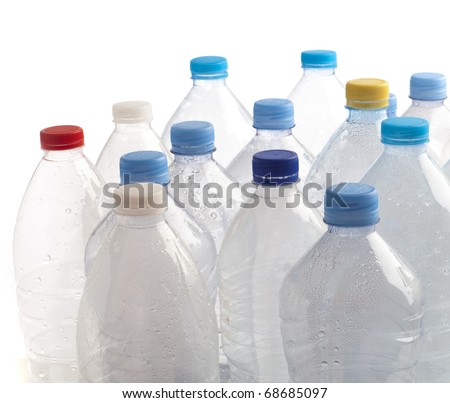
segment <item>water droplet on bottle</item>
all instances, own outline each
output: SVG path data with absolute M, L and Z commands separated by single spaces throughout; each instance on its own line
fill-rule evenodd
M 50 255 L 46 255 L 46 261 L 50 261 L 51 260 L 51 256 Z
M 318 333 L 318 337 L 320 338 L 324 338 L 326 334 L 324 333 L 326 332 L 321 331 Z
M 339 348 L 338 347 L 334 347 L 334 352 L 338 352 L 339 350 Z
M 42 282 L 42 278 L 40 277 L 38 277 L 37 280 L 38 282 Z
M 214 212 L 213 212 L 209 215 L 211 215 L 211 218 L 216 219 L 217 218 L 217 214 Z
M 331 364 L 336 367 L 336 366 L 340 366 L 340 362 L 339 361 L 335 361 Z
M 321 366 L 325 368 L 328 367 L 328 362 L 324 361 L 322 361 L 321 364 Z
M 45 373 L 41 372 L 40 371 L 39 376 L 42 380 L 44 378 L 44 374 Z
M 66 211 L 67 214 L 70 214 L 71 213 L 71 209 L 69 208 L 67 208 Z

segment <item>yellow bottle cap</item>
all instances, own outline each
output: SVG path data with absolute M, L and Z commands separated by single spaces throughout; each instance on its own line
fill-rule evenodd
M 346 85 L 346 92 L 347 106 L 351 108 L 360 109 L 378 109 L 388 107 L 389 103 L 389 89 L 388 82 L 384 80 L 372 78 L 363 78 L 359 79 L 349 80 Z

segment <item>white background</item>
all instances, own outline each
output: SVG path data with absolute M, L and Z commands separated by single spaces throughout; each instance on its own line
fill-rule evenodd
M 338 55 L 337 74 L 343 83 L 350 78 L 373 77 L 387 79 L 398 97 L 400 113 L 409 105 L 408 90 L 410 74 L 420 71 L 435 71 L 450 75 L 450 14 L 446 11 L 448 2 L 435 0 L 402 2 L 392 0 L 360 1 L 240 0 L 136 0 L 82 1 L 2 0 L 0 7 L 0 137 L 2 148 L 0 158 L 2 181 L 0 237 L 0 305 L 1 309 L 0 350 L 0 379 L 5 382 L 16 381 L 15 360 L 22 355 L 22 339 L 17 325 L 12 260 L 12 240 L 15 218 L 26 186 L 42 154 L 39 144 L 39 131 L 45 127 L 60 124 L 76 124 L 85 128 L 86 154 L 94 162 L 113 128 L 110 106 L 115 102 L 129 100 L 147 100 L 152 102 L 154 111 L 154 128 L 160 133 L 171 114 L 191 87 L 189 61 L 193 57 L 213 54 L 227 57 L 229 64 L 228 85 L 250 111 L 256 99 L 286 96 L 301 77 L 300 52 L 307 49 L 321 48 L 336 50 Z

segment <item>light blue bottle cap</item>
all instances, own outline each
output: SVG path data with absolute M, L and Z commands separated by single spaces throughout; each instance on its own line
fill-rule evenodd
M 185 121 L 173 125 L 170 130 L 172 147 L 171 151 L 173 154 L 186 155 L 197 155 L 210 153 L 215 151 L 214 142 L 214 129 L 211 123 L 203 121 Z
M 291 184 L 298 181 L 299 162 L 297 153 L 286 150 L 265 150 L 254 154 L 252 159 L 253 181 L 255 183 L 271 186 L 278 186 L 284 184 Z
M 388 118 L 395 117 L 396 117 L 397 107 L 397 98 L 395 94 L 391 93 L 389 93 L 389 105 L 387 109 L 387 114 Z
M 446 79 L 445 75 L 438 73 L 422 72 L 424 73 L 417 73 L 412 75 L 410 81 L 410 98 L 415 100 L 432 101 L 443 100 L 447 98 L 446 85 Z
M 223 57 L 217 56 L 204 56 L 195 58 L 190 61 L 191 79 L 202 79 L 206 80 L 211 79 L 219 79 L 228 77 L 228 71 L 227 73 L 228 66 L 227 59 Z
M 169 183 L 168 164 L 166 155 L 164 153 L 157 151 L 137 151 L 128 153 L 122 156 L 120 160 L 120 172 L 121 184 L 124 185 L 137 182 L 144 183 L 150 182 L 165 185 Z
M 302 68 L 337 68 L 337 59 L 336 52 L 331 50 L 310 50 L 301 52 L 301 58 Z
M 411 117 L 395 117 L 389 119 L 383 120 L 381 126 L 381 140 L 383 144 L 398 145 L 414 145 L 427 143 L 429 140 L 429 124 L 427 120 L 421 118 Z
M 269 98 L 257 101 L 254 103 L 253 114 L 253 127 L 257 129 L 266 130 L 283 130 L 290 129 L 295 126 L 294 115 L 294 109 L 293 104 L 289 99 Z
M 337 185 L 329 187 L 326 191 L 324 201 L 324 222 L 330 225 L 349 227 L 355 227 L 366 226 L 375 224 L 379 221 L 378 210 L 378 194 L 374 187 L 365 184 L 355 183 L 341 183 Z

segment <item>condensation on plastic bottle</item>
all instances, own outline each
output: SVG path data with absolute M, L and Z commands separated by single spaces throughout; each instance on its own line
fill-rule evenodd
M 312 157 L 304 148 L 292 134 L 292 130 L 295 125 L 293 104 L 289 99 L 269 98 L 255 102 L 253 112 L 253 126 L 256 130 L 256 134 L 253 138 L 232 161 L 226 170 L 230 176 L 241 184 L 251 182 L 252 178 L 252 158 L 255 153 L 266 150 L 275 149 L 281 149 L 293 151 L 298 154 L 299 164 L 299 175 L 303 180 L 311 168 L 312 162 Z
M 282 321 L 281 327 L 284 349 L 288 363 L 291 381 L 298 382 L 413 382 L 415 378 L 415 368 L 419 355 L 422 332 L 422 290 L 419 282 L 408 267 L 375 230 L 378 219 L 377 193 L 373 187 L 362 184 L 346 183 L 327 189 L 325 203 L 325 221 L 328 225 L 328 231 L 290 271 L 283 282 L 280 293 L 280 314 Z
M 173 124 L 185 121 L 196 120 L 207 121 L 213 124 L 215 130 L 217 151 L 215 155 L 216 160 L 225 168 L 240 151 L 252 139 L 252 117 L 226 85 L 226 79 L 228 75 L 228 63 L 224 57 L 214 56 L 204 56 L 191 59 L 190 66 L 193 82 L 193 86 L 173 115 L 169 120 L 163 132 L 162 139 L 164 146 L 169 150 L 171 146 L 170 132 Z
M 301 52 L 301 60 L 303 71 L 303 76 L 288 97 L 294 104 L 296 125 L 293 129 L 293 134 L 315 159 L 333 133 L 347 116 L 343 108 L 345 104 L 344 87 L 335 74 L 337 63 L 336 52 L 329 50 L 310 50 Z
M 323 201 L 325 189 L 334 184 L 342 182 L 359 182 L 362 177 L 381 154 L 383 150 L 380 140 L 380 131 L 381 121 L 387 118 L 387 110 L 389 98 L 388 83 L 384 80 L 369 78 L 364 78 L 347 81 L 346 88 L 347 108 L 349 112 L 348 118 L 337 130 L 332 136 L 315 161 L 305 181 L 306 186 L 312 186 L 309 190 L 304 192 L 313 203 Z
M 84 138 L 83 131 L 79 126 L 52 126 L 41 131 L 41 147 L 44 151 L 44 156 L 37 168 L 28 186 L 18 213 L 14 236 L 14 262 L 20 323 L 25 342 L 30 371 L 30 380 L 34 382 L 78 382 L 78 369 L 76 357 L 76 325 L 80 300 L 85 281 L 83 262 L 84 248 L 91 232 L 102 218 L 103 212 L 101 205 L 101 180 L 94 167 L 83 154 Z
M 114 210 L 117 223 L 106 238 L 87 280 L 80 306 L 77 337 L 78 357 L 82 379 L 89 382 L 214 382 L 218 380 L 218 342 L 216 318 L 205 285 L 189 252 L 165 220 L 166 203 L 164 186 L 152 183 L 133 183 L 119 187 L 117 192 L 120 202 Z
M 397 98 L 395 94 L 391 93 L 389 93 L 389 104 L 387 110 L 387 118 L 397 117 Z
M 142 101 L 127 101 L 114 104 L 112 108 L 115 128 L 106 143 L 97 161 L 96 166 L 105 183 L 120 183 L 119 161 L 122 155 L 130 152 L 144 150 L 153 150 L 166 152 L 159 137 L 154 131 L 150 124 L 153 119 L 152 105 L 148 102 Z M 172 157 L 167 153 L 168 157 Z
M 217 293 L 218 277 L 215 267 L 217 254 L 214 241 L 208 230 L 200 224 L 189 214 L 178 206 L 171 197 L 167 197 L 168 208 L 165 214 L 167 223 L 189 250 L 197 266 L 210 294 L 212 303 L 215 303 Z M 154 183 L 163 185 L 166 192 L 169 185 L 168 163 L 165 155 L 158 151 L 135 151 L 122 156 L 120 160 L 120 181 L 123 186 L 132 183 Z M 97 227 L 90 237 L 86 249 L 85 259 L 86 275 L 90 273 L 102 246 L 109 234 L 116 224 L 117 215 L 112 210 L 111 205 L 111 211 Z
M 425 299 L 424 324 L 424 337 L 421 356 L 416 372 L 416 381 L 421 382 L 450 382 L 450 354 L 448 348 L 450 341 L 450 252 L 448 246 L 450 242 L 450 186 L 444 174 L 427 154 L 429 124 L 426 120 L 412 117 L 402 117 L 382 121 L 382 141 L 384 145 L 384 152 L 364 177 L 363 181 L 377 187 L 380 197 L 380 214 L 382 218 L 378 227 L 380 234 L 408 262 L 421 282 Z
M 299 161 L 296 152 L 284 150 L 271 150 L 256 153 L 253 157 L 253 170 L 254 196 L 245 202 L 237 214 L 226 235 L 218 259 L 218 270 L 220 274 L 221 330 L 223 349 L 230 365 L 231 382 L 289 382 L 289 375 L 281 338 L 279 312 L 279 289 L 288 269 L 309 249 L 325 230 L 318 212 L 306 205 L 301 193 L 297 188 L 298 182 Z
M 428 154 L 436 163 L 439 167 L 443 168 L 450 158 L 450 111 L 444 102 L 447 97 L 446 78 L 443 74 L 435 73 L 416 73 L 411 76 L 410 83 L 410 97 L 412 101 L 410 107 L 404 112 L 403 116 L 416 117 L 428 120 L 430 125 L 430 142 L 428 148 Z

